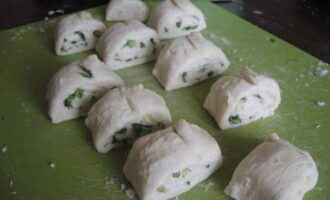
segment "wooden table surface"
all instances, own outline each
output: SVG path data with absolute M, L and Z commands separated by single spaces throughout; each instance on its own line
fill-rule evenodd
M 231 2 L 216 3 L 222 7 L 273 34 L 279 37 L 316 57 L 330 64 L 330 1 L 326 0 L 259 0 L 235 0 Z M 109 0 L 49 0 L 45 1 L 39 0 L 0 0 L 0 30 L 8 29 L 17 26 L 27 24 L 68 13 L 75 12 L 79 10 L 106 4 Z

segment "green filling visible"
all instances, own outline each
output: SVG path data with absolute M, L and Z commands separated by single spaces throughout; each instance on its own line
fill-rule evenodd
M 151 38 L 150 41 L 153 45 L 153 53 L 152 51 L 153 55 L 156 54 L 156 49 L 157 51 L 156 46 L 156 44 L 153 38 Z
M 237 115 L 235 116 L 230 116 L 229 119 L 228 119 L 231 124 L 240 124 L 241 122 L 241 120 L 239 116 Z
M 248 100 L 246 99 L 248 98 L 244 97 L 239 100 L 244 103 Z
M 199 25 L 196 25 L 192 26 L 188 26 L 183 28 L 182 30 L 189 31 L 189 30 L 193 30 L 199 27 L 197 26 Z
M 141 124 L 137 123 L 133 123 L 132 126 L 132 131 L 137 134 L 141 134 L 144 130 L 147 130 L 147 132 L 150 132 L 152 127 L 152 126 Z
M 163 193 L 165 193 L 169 190 L 164 186 L 162 185 L 158 187 L 157 190 L 158 192 Z
M 145 46 L 146 45 L 142 42 L 140 42 L 140 48 L 144 48 Z
M 187 181 L 186 184 L 189 185 L 192 183 L 189 181 Z
M 206 168 L 210 168 L 210 166 L 212 165 L 208 164 L 207 163 Z
M 73 33 L 79 35 L 80 38 L 84 41 L 86 41 L 85 35 L 80 31 L 76 31 Z
M 210 72 L 209 71 L 207 75 L 209 79 L 211 77 L 214 76 L 214 73 L 215 72 L 211 71 Z
M 157 126 L 163 129 L 167 128 L 166 127 L 163 123 L 159 122 Z
M 85 67 L 81 65 L 80 66 L 80 67 L 83 72 L 79 72 L 79 74 L 86 78 L 90 78 L 90 80 L 93 76 L 92 72 L 90 71 L 92 70 L 90 70 Z
M 78 88 L 73 92 L 75 93 L 70 94 L 64 101 L 64 103 L 63 101 L 65 107 L 69 109 L 72 109 L 73 108 L 72 103 L 72 101 L 76 99 L 80 99 L 84 97 L 84 90 L 79 88 Z
M 200 73 L 204 73 L 206 69 L 207 68 L 203 67 L 197 71 Z
M 255 95 L 254 96 L 259 99 L 263 99 L 259 94 L 257 94 Z
M 116 132 L 114 133 L 116 134 L 125 134 L 127 132 L 127 128 L 124 128 L 120 130 Z
M 181 19 L 180 21 L 176 22 L 176 27 L 179 28 L 181 27 L 182 23 Z
M 183 82 L 187 82 L 187 78 L 186 80 L 187 76 L 187 72 L 183 72 L 181 76 L 181 78 Z
M 99 38 L 101 35 L 101 31 L 99 30 L 95 30 L 93 33 L 93 35 L 97 38 Z
M 182 177 L 184 178 L 193 171 L 190 170 L 192 169 L 186 168 L 182 170 Z
M 179 178 L 181 176 L 181 172 L 179 170 L 178 172 L 172 173 L 172 177 L 177 178 Z
M 134 40 L 127 40 L 126 44 L 124 45 L 127 46 L 130 48 L 132 48 L 136 46 L 136 41 Z
M 167 34 L 168 30 L 165 26 L 164 30 Z

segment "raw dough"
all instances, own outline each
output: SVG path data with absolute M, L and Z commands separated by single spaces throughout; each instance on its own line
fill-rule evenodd
M 222 162 L 222 155 L 219 147 L 215 139 L 204 130 L 196 125 L 188 123 L 184 120 L 179 120 L 178 122 L 164 130 L 145 136 L 137 140 L 133 146 L 129 154 L 123 169 L 125 176 L 132 184 L 141 200 L 166 200 L 178 195 L 189 190 L 194 186 L 207 178 L 221 166 Z
M 200 31 L 206 28 L 206 24 L 203 13 L 193 4 L 188 0 L 165 0 L 153 9 L 150 17 L 148 23 L 148 25 L 156 30 L 160 38 L 161 39 L 172 38 L 187 35 L 192 32 Z
M 204 107 L 211 115 L 215 120 L 221 129 L 226 129 L 247 124 L 254 121 L 265 118 L 274 114 L 274 110 L 279 106 L 281 98 L 280 95 L 280 88 L 275 80 L 266 76 L 258 74 L 248 68 L 244 68 L 241 70 L 231 75 L 225 76 L 214 83 L 204 103 Z
M 144 86 L 140 84 L 134 86 L 117 88 L 110 91 L 101 98 L 89 111 L 85 123 L 92 131 L 95 149 L 101 153 L 105 153 L 114 148 L 131 144 L 139 137 L 157 130 L 165 128 L 171 121 L 171 116 L 163 98 L 154 92 L 143 87 Z
M 302 200 L 305 193 L 312 189 L 316 185 L 318 177 L 318 172 L 315 163 L 312 158 L 308 153 L 297 148 L 290 144 L 286 141 L 279 138 L 276 134 L 272 134 L 268 139 L 257 147 L 245 158 L 239 164 L 235 171 L 231 181 L 225 190 L 225 193 L 237 200 Z
M 199 33 L 192 33 L 185 37 L 176 38 L 162 50 L 158 58 L 152 73 L 168 91 L 189 86 L 219 74 L 228 68 L 229 62 L 221 49 L 208 40 L 207 40 Z
M 124 84 L 120 77 L 114 73 L 111 69 L 99 60 L 96 55 L 92 55 L 72 63 L 62 68 L 54 74 L 48 85 L 47 98 L 49 102 L 49 115 L 53 123 L 55 123 L 76 118 L 80 116 L 85 116 L 91 105 L 95 102 L 106 92 L 110 89 Z
M 55 34 L 55 42 L 56 40 L 55 50 L 57 55 L 67 55 L 84 51 L 94 48 L 98 39 L 102 33 L 105 29 L 105 25 L 101 22 L 93 18 L 90 13 L 84 11 L 74 14 L 70 15 L 63 18 L 59 21 L 56 27 Z
M 111 0 L 108 5 L 106 12 L 106 20 L 115 21 L 124 21 L 131 20 L 135 19 L 141 21 L 146 21 L 148 16 L 148 8 L 143 1 L 139 0 Z
M 144 63 L 149 62 L 147 61 L 155 60 L 157 56 L 160 49 L 160 44 L 158 36 L 154 30 L 146 26 L 140 22 L 136 20 L 132 20 L 126 22 L 114 24 L 111 28 L 107 29 L 100 39 L 96 46 L 96 50 L 106 63 L 114 70 L 123 68 Z

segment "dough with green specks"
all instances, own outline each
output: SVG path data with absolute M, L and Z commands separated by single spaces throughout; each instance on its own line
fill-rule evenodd
M 140 83 L 139 85 L 115 88 L 107 93 L 91 108 L 85 121 L 85 124 L 91 129 L 95 148 L 98 152 L 105 153 L 112 149 L 132 144 L 136 139 L 151 132 L 165 128 L 169 124 L 171 123 L 171 116 L 165 102 L 161 96 L 154 92 L 143 87 Z
M 55 50 L 56 54 L 62 56 L 72 54 L 89 50 L 94 48 L 96 44 L 98 39 L 101 35 L 105 29 L 105 25 L 101 22 L 93 18 L 90 13 L 83 11 L 64 17 L 57 23 L 55 31 Z
M 258 74 L 248 68 L 244 68 L 233 74 L 221 78 L 213 84 L 203 106 L 215 120 L 221 129 L 226 129 L 248 124 L 254 121 L 268 117 L 273 115 L 275 110 L 279 106 L 281 99 L 280 90 L 279 86 L 275 80 L 264 75 Z
M 48 84 L 47 99 L 49 103 L 49 115 L 53 123 L 58 123 L 63 121 L 85 116 L 90 107 L 94 103 L 105 93 L 112 88 L 123 85 L 124 83 L 120 77 L 116 74 L 107 66 L 98 59 L 96 55 L 91 55 L 61 68 L 58 72 L 55 73 Z
M 96 49 L 99 54 L 103 59 L 105 63 L 109 65 L 114 70 L 115 70 L 132 66 L 145 63 L 156 59 L 160 49 L 160 42 L 158 36 L 154 30 L 148 27 L 139 21 L 135 20 L 131 20 L 124 22 L 115 24 L 105 31 L 105 32 L 101 37 L 96 47 Z
M 225 191 L 226 194 L 237 200 L 302 200 L 305 193 L 312 189 L 316 185 L 318 177 L 318 173 L 316 165 L 310 154 L 297 148 L 286 141 L 281 139 L 275 134 L 271 134 L 268 139 L 258 146 L 241 161 L 236 169 L 230 182 Z
M 230 63 L 221 49 L 208 40 L 203 37 L 202 34 L 196 32 L 186 36 L 177 38 L 165 46 L 158 57 L 157 61 L 152 73 L 164 87 L 168 91 L 192 85 L 220 74 L 227 69 Z
M 222 156 L 220 148 L 215 139 L 206 131 L 195 125 L 183 120 L 179 120 L 178 122 L 163 130 L 142 137 L 135 142 L 129 154 L 123 169 L 126 178 L 130 181 L 141 200 L 166 200 L 181 194 L 189 190 L 197 184 L 209 177 L 212 174 L 222 165 Z
M 165 0 L 159 4 L 153 9 L 151 14 L 149 18 L 148 25 L 157 31 L 158 35 L 159 35 L 160 39 L 164 39 L 173 38 L 190 34 L 191 32 L 195 32 L 203 30 L 207 27 L 204 16 L 200 9 L 198 8 L 192 3 L 188 0 Z
M 133 20 L 146 21 L 148 16 L 148 8 L 143 1 L 139 0 L 111 0 L 108 5 L 106 12 L 106 20 L 111 21 L 122 21 Z

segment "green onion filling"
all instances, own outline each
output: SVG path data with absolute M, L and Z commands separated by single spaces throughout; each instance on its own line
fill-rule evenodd
M 165 193 L 169 190 L 164 186 L 162 185 L 158 187 L 157 190 L 158 192 L 163 193 Z
M 183 82 L 187 82 L 187 72 L 183 72 L 181 76 L 181 78 Z
M 72 101 L 76 99 L 80 99 L 84 97 L 84 90 L 79 88 L 78 88 L 63 101 L 65 102 L 63 102 L 65 107 L 69 109 L 72 109 L 73 108 L 72 103 Z
M 93 33 L 94 37 L 99 38 L 101 35 L 101 31 L 99 30 L 95 30 Z
M 241 122 L 241 118 L 237 115 L 235 116 L 230 116 L 229 119 L 228 119 L 231 124 L 240 124 Z
M 93 76 L 92 72 L 90 72 L 92 71 L 88 69 L 82 65 L 79 65 L 80 69 L 81 67 L 82 72 L 79 72 L 79 74 L 86 78 L 87 78 L 91 79 Z
M 124 45 L 127 46 L 130 48 L 132 48 L 136 46 L 136 41 L 134 40 L 127 40 L 126 44 Z

